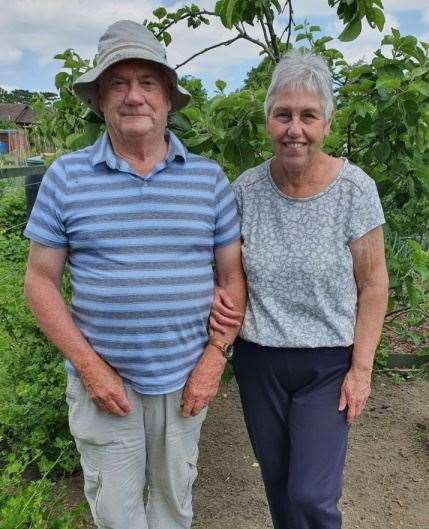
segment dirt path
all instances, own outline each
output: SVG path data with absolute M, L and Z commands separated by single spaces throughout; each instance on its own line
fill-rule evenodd
M 342 504 L 344 515 L 344 529 L 427 529 L 429 525 L 429 497 L 428 490 L 429 468 L 428 460 L 429 410 L 429 383 L 420 380 L 398 384 L 394 384 L 391 379 L 383 377 L 376 380 L 374 390 L 363 416 L 352 429 Z M 270 529 L 271 525 L 259 472 L 249 444 L 242 418 L 236 384 L 232 381 L 222 392 L 211 408 L 202 435 L 200 462 L 200 473 L 195 492 L 195 529 Z
M 344 515 L 343 529 L 428 529 L 429 525 L 429 382 L 421 380 L 396 384 L 387 377 L 376 378 L 372 395 L 363 416 L 351 430 L 350 443 L 342 504 Z M 223 387 L 219 396 L 211 407 L 203 430 L 200 448 L 199 477 L 195 488 L 194 505 L 195 515 L 193 529 L 272 529 L 259 471 L 252 453 L 242 418 L 236 382 L 232 381 Z M 80 476 L 69 480 L 68 487 L 72 504 L 78 503 L 82 497 Z

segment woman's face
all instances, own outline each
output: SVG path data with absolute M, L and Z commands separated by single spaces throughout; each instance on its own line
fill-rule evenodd
M 298 90 L 284 89 L 277 93 L 267 119 L 267 130 L 272 140 L 274 152 L 277 158 L 287 168 L 294 170 L 299 170 L 309 165 L 320 152 L 325 136 L 329 133 L 330 123 L 326 121 L 320 103 L 320 98 L 316 94 L 302 89 Z

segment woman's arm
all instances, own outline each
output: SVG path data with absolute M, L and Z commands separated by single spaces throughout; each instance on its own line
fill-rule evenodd
M 347 419 L 349 425 L 360 414 L 370 394 L 371 377 L 374 355 L 380 338 L 386 310 L 388 293 L 388 279 L 384 251 L 384 243 L 382 226 L 370 231 L 362 237 L 354 241 L 350 245 L 353 261 L 354 273 L 358 292 L 357 315 L 354 338 L 354 344 L 351 367 L 344 380 L 341 391 L 339 410 L 343 410 L 348 406 Z

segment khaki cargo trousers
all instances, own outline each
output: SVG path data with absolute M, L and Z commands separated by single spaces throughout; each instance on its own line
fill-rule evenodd
M 190 529 L 192 520 L 192 486 L 197 474 L 198 445 L 201 427 L 206 415 L 206 409 L 195 417 L 183 418 L 180 407 L 181 390 L 166 395 L 143 395 L 134 391 L 129 385 L 125 385 L 133 410 L 125 417 L 114 416 L 101 410 L 92 402 L 79 378 L 69 374 L 66 393 L 69 410 L 70 429 L 80 453 L 85 483 L 84 490 L 97 529 Z M 146 484 L 148 491 L 146 507 L 143 502 L 143 491 Z

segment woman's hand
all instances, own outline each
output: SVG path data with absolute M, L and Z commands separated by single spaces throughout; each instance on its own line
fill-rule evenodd
M 241 326 L 242 314 L 234 309 L 234 304 L 224 288 L 216 286 L 214 292 L 214 297 L 209 320 L 210 330 L 211 333 L 216 332 L 225 333 L 225 327 L 231 327 L 236 328 Z
M 347 424 L 351 425 L 354 420 L 359 416 L 362 411 L 371 392 L 371 370 L 360 370 L 352 367 L 347 373 L 342 384 L 339 403 L 339 411 L 343 411 L 347 406 Z

